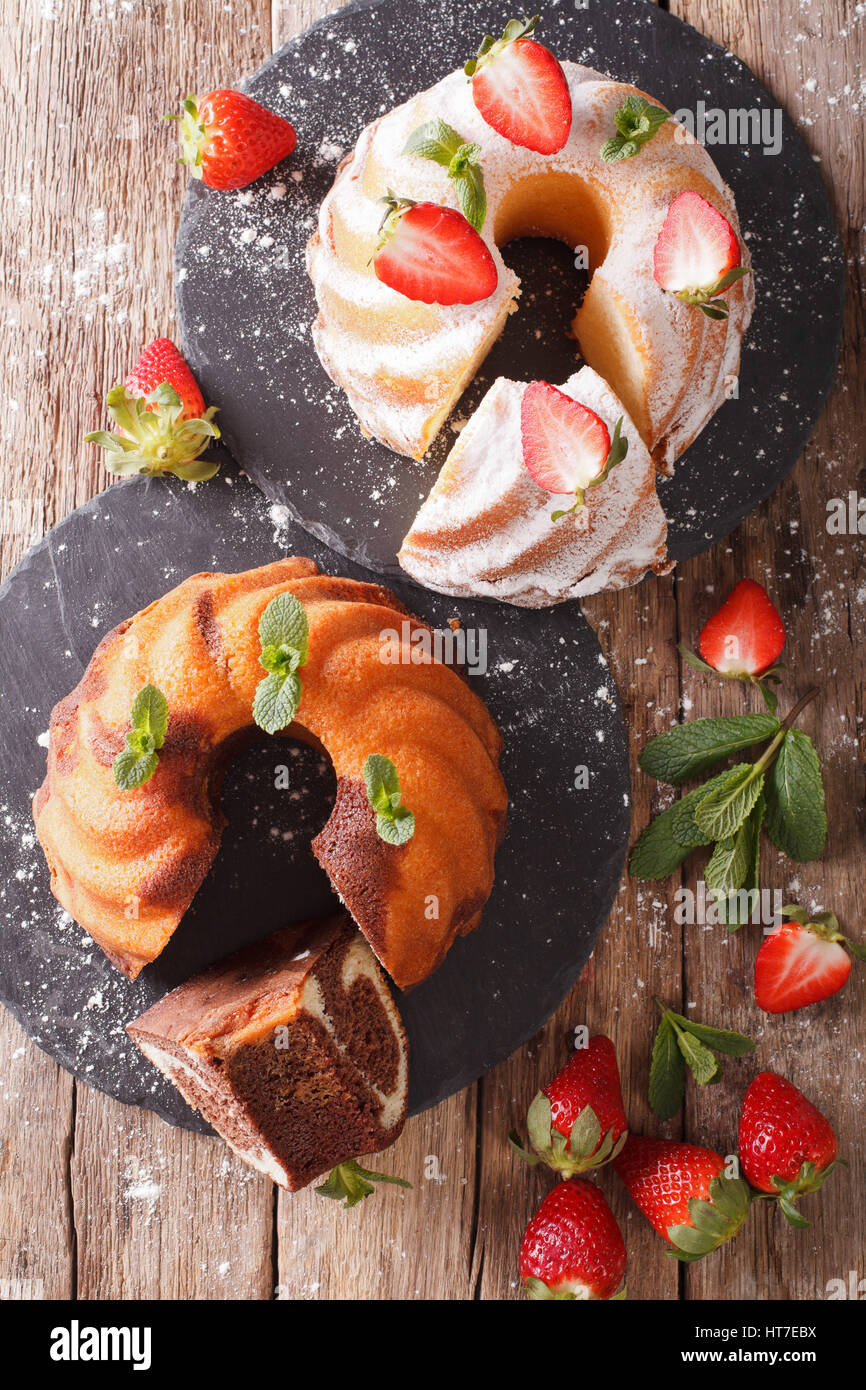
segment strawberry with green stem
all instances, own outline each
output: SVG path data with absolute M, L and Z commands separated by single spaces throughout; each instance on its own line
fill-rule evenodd
M 725 1174 L 725 1159 L 713 1151 L 694 1144 L 664 1139 L 654 1139 L 632 1134 L 612 1165 L 636 1204 L 669 1246 L 668 1253 L 681 1261 L 690 1262 L 700 1259 L 732 1238 L 744 1224 L 750 1210 L 751 1196 L 747 1182 Z
M 207 408 L 197 383 L 188 365 L 174 344 L 166 338 L 159 338 L 145 348 L 123 384 L 111 388 L 105 401 L 117 432 L 97 431 L 85 435 L 86 442 L 97 444 L 107 451 L 106 464 L 110 471 L 121 476 L 137 473 L 153 476 L 172 474 L 186 481 L 204 481 L 218 473 L 220 463 L 200 458 L 204 449 L 220 437 L 220 432 L 213 420 L 217 407 Z
M 543 1162 L 562 1176 L 569 1177 L 601 1166 L 615 1157 L 625 1142 L 627 1124 L 614 1045 L 608 1037 L 596 1034 L 585 1047 L 576 1049 L 571 1058 L 550 1083 L 537 1093 L 529 1108 L 527 1122 L 531 1152 L 522 1145 L 516 1132 L 510 1133 L 509 1142 L 517 1154 L 532 1167 Z
M 654 248 L 653 275 L 660 287 L 685 303 L 696 306 L 709 318 L 722 321 L 728 317 L 729 307 L 720 293 L 751 272 L 750 268 L 741 266 L 741 246 L 731 224 L 706 198 L 692 190 L 685 190 L 672 200 Z
M 572 101 L 565 74 L 554 54 L 533 38 L 540 17 L 536 16 L 529 20 L 512 20 L 507 24 L 502 39 L 485 36 L 476 56 L 466 63 L 464 70 L 471 81 L 473 101 L 485 122 L 495 131 L 513 144 L 544 154 L 552 154 L 562 149 L 568 140 L 572 122 Z
M 183 102 L 183 115 L 166 117 L 180 122 L 181 163 L 189 167 L 192 177 L 217 190 L 233 190 L 247 186 L 289 155 L 296 146 L 296 132 L 290 123 L 245 94 L 231 89 L 216 89 L 201 97 L 191 95 Z
M 769 710 L 776 710 L 778 702 L 775 692 L 768 688 L 768 681 L 778 685 L 784 666 L 778 663 L 786 638 L 784 623 L 763 586 L 750 579 L 742 579 L 727 599 L 703 627 L 699 637 L 700 659 L 683 644 L 677 648 L 687 663 L 697 670 L 757 685 Z
M 584 509 L 586 491 L 604 483 L 614 468 L 623 461 L 628 451 L 628 441 L 622 434 L 623 417 L 618 418 L 612 440 L 605 422 L 587 406 L 544 381 L 533 381 L 526 386 L 521 403 L 521 438 L 524 463 L 533 479 L 539 486 L 556 495 L 574 494 L 575 500 L 570 507 L 553 511 L 550 518 L 554 521 Z
M 498 270 L 487 244 L 461 212 L 430 202 L 416 202 L 389 191 L 381 200 L 386 209 L 380 228 L 378 244 L 372 258 L 373 272 L 381 282 L 410 300 L 447 305 L 475 303 L 492 295 L 498 285 Z
M 818 1191 L 833 1170 L 846 1161 L 837 1159 L 836 1136 L 828 1120 L 790 1081 L 772 1072 L 762 1072 L 754 1079 L 744 1097 L 739 1126 L 739 1158 L 745 1178 L 764 1198 L 775 1197 L 788 1222 L 799 1229 L 810 1224 L 797 1209 L 797 1203 L 802 1196 Z
M 754 977 L 755 1001 L 767 1013 L 783 1013 L 811 1005 L 836 994 L 846 983 L 852 968 L 852 958 L 866 962 L 866 945 L 849 940 L 841 931 L 837 917 L 830 911 L 811 914 L 796 904 L 782 907 L 782 915 L 788 919 L 767 935 L 757 954 Z

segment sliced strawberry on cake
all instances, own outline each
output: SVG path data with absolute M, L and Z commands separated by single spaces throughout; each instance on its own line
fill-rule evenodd
M 521 432 L 524 463 L 537 485 L 556 495 L 574 494 L 576 500 L 572 506 L 551 513 L 554 521 L 585 506 L 585 490 L 603 483 L 613 468 L 625 458 L 629 443 L 622 435 L 622 417 L 617 421 L 612 441 L 606 424 L 595 412 L 546 382 L 536 381 L 529 384 L 524 393 L 521 408 Z
M 661 288 L 687 303 L 698 306 L 711 319 L 726 319 L 729 305 L 720 296 L 722 291 L 750 272 L 750 268 L 743 267 L 740 243 L 730 223 L 706 198 L 689 189 L 673 198 L 654 249 L 654 278 Z
M 835 914 L 827 912 L 810 915 L 802 908 L 793 904 L 782 909 L 782 915 L 789 918 L 767 936 L 758 952 L 755 964 L 755 1001 L 767 1013 L 783 1013 L 819 1002 L 837 993 L 846 983 L 852 968 L 852 957 L 866 961 L 866 946 L 849 941 L 841 932 Z
M 530 37 L 540 20 L 536 17 L 528 21 L 510 20 L 501 39 L 496 41 L 488 34 L 483 41 L 476 57 L 467 62 L 464 70 L 471 79 L 474 104 L 486 123 L 513 144 L 544 154 L 552 154 L 562 149 L 568 140 L 572 122 L 572 102 L 565 73 L 552 52 Z
M 430 202 L 417 202 L 388 193 L 382 200 L 387 210 L 381 226 L 378 246 L 373 257 L 373 270 L 380 281 L 409 299 L 439 305 L 469 304 L 488 298 L 497 288 L 498 274 L 494 260 L 485 242 L 459 211 Z

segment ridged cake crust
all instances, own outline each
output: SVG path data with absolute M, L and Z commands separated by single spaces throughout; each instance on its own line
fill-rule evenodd
M 725 399 L 728 381 L 738 370 L 741 338 L 751 316 L 753 291 L 749 276 L 726 291 L 731 316 L 721 323 L 662 291 L 653 278 L 653 249 L 672 199 L 687 188 L 697 191 L 722 212 L 739 234 L 735 202 L 706 151 L 678 123 L 669 120 L 636 156 L 610 165 L 601 160 L 601 144 L 615 132 L 614 114 L 627 96 L 640 90 L 568 61 L 562 64 L 572 97 L 573 121 L 569 140 L 561 151 L 548 157 L 513 145 L 487 125 L 473 105 L 470 84 L 459 70 L 365 128 L 323 203 L 318 228 L 308 247 L 308 266 L 320 307 L 313 331 L 317 351 L 328 373 L 345 391 L 364 431 L 401 453 L 421 458 L 500 332 L 519 295 L 519 283 L 497 249 L 515 236 L 540 234 L 588 247 L 592 280 L 574 323 L 582 354 L 619 396 L 659 467 L 667 471 Z M 457 206 L 456 195 L 445 169 L 430 161 L 402 153 L 409 134 L 437 116 L 479 147 L 489 208 L 482 232 L 499 269 L 499 285 L 491 297 L 473 305 L 445 307 L 412 302 L 378 281 L 370 265 L 383 210 L 377 201 L 390 187 L 403 196 Z
M 557 508 L 569 509 L 575 498 L 552 495 L 534 481 L 523 461 L 520 412 L 525 383 L 498 378 L 461 434 L 403 543 L 398 557 L 405 570 L 427 587 L 456 596 L 483 596 L 537 608 L 637 582 L 649 570 L 664 572 L 670 567 L 666 557 L 666 520 L 656 494 L 656 469 L 635 427 L 612 392 L 590 368 L 584 367 L 561 387 L 563 392 L 593 410 L 605 423 L 612 438 L 619 417 L 629 451 L 601 485 L 586 489 L 584 509 L 553 522 L 550 514 Z
M 386 1148 L 398 1138 L 405 1120 L 408 1095 L 408 1046 L 400 1017 L 372 952 L 345 913 L 287 928 L 219 963 L 174 990 L 126 1028 L 136 1045 L 204 1116 L 240 1157 L 281 1185 L 295 1191 L 338 1163 Z
M 337 776 L 337 804 L 314 849 L 350 911 L 398 986 L 409 988 L 433 971 L 457 934 L 471 928 L 492 887 L 494 851 L 504 831 L 507 794 L 497 765 L 502 739 L 486 708 L 456 671 L 432 659 L 383 662 L 381 633 L 424 628 L 385 587 L 321 575 L 312 561 L 296 558 L 236 574 L 205 573 L 193 576 L 103 638 L 77 688 L 51 712 L 47 776 L 33 803 L 36 829 L 50 866 L 54 896 L 132 979 L 163 950 L 215 859 L 224 822 L 219 803 L 223 767 L 242 742 L 260 734 L 252 722 L 252 702 L 260 679 L 258 621 L 271 598 L 288 590 L 303 604 L 309 624 L 309 649 L 297 719 L 285 733 L 324 748 Z M 111 768 L 128 730 L 133 697 L 149 681 L 165 694 L 171 716 L 155 775 L 138 790 L 121 791 Z M 390 757 L 398 770 L 405 803 L 416 815 L 415 835 L 404 846 L 389 846 L 375 836 L 375 816 L 364 795 L 362 770 L 369 753 Z

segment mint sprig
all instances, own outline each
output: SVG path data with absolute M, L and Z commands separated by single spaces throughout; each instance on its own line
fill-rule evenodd
M 299 600 L 292 593 L 284 592 L 272 599 L 261 615 L 258 630 L 261 646 L 259 663 L 269 673 L 257 686 L 253 706 L 253 716 L 257 725 L 270 734 L 275 734 L 286 728 L 295 717 L 302 693 L 301 680 L 296 671 L 307 662 L 309 628 L 305 611 Z
M 635 156 L 670 117 L 670 112 L 649 102 L 645 98 L 635 95 L 629 95 L 613 116 L 617 134 L 609 139 L 602 145 L 601 156 L 606 163 L 611 163 Z
M 479 161 L 480 145 L 465 141 L 461 135 L 443 120 L 436 118 L 413 130 L 403 149 L 403 154 L 428 159 L 447 169 L 449 177 L 457 193 L 462 213 L 473 228 L 480 233 L 486 217 L 486 197 L 483 169 Z
M 376 831 L 381 839 L 392 845 L 401 846 L 414 836 L 415 820 L 413 813 L 403 804 L 397 771 L 393 763 L 382 754 L 370 754 L 366 760 L 363 771 L 368 800 L 376 813 Z
M 654 1113 L 663 1120 L 671 1119 L 680 1109 L 684 1099 L 687 1068 L 691 1071 L 697 1084 L 703 1087 L 719 1080 L 721 1066 L 715 1054 L 739 1057 L 754 1050 L 755 1045 L 746 1035 L 701 1024 L 676 1013 L 656 998 L 662 1017 L 655 1038 L 649 1080 L 649 1103 Z
M 706 882 L 728 926 L 740 926 L 744 897 L 758 889 L 761 828 L 765 828 L 780 850 L 799 862 L 809 862 L 823 855 L 827 825 L 820 765 L 812 742 L 806 734 L 790 727 L 819 691 L 813 687 L 782 722 L 768 714 L 691 721 L 649 741 L 640 759 L 641 767 L 659 780 L 677 785 L 712 768 L 727 757 L 759 742 L 768 744 L 755 763 L 741 763 L 717 773 L 656 817 L 638 838 L 630 859 L 630 872 L 639 879 L 667 878 L 700 845 L 715 845 L 706 872 Z
M 406 1180 L 399 1177 L 372 1170 L 365 1169 L 354 1160 L 348 1160 L 333 1169 L 326 1180 L 315 1188 L 316 1192 L 325 1197 L 342 1202 L 345 1208 L 350 1209 L 374 1193 L 374 1183 L 392 1184 L 411 1189 L 413 1185 Z
M 165 696 L 152 684 L 146 684 L 135 696 L 131 711 L 131 729 L 126 735 L 126 745 L 117 755 L 113 763 L 113 774 L 116 783 L 121 790 L 133 790 L 143 785 L 153 776 L 158 764 L 158 751 L 163 745 L 168 725 L 169 709 Z
M 601 472 L 582 488 L 575 488 L 575 503 L 567 509 L 555 510 L 551 515 L 551 520 L 555 522 L 564 516 L 571 514 L 585 505 L 585 492 L 588 488 L 599 486 L 606 480 L 613 468 L 622 462 L 628 453 L 628 441 L 622 434 L 623 416 L 616 421 L 613 438 Z

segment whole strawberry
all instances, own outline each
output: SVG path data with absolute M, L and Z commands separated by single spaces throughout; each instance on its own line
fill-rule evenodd
M 727 599 L 705 625 L 699 636 L 700 659 L 681 644 L 679 650 L 689 664 L 702 671 L 709 671 L 729 679 L 738 679 L 758 686 L 769 708 L 776 709 L 777 695 L 766 687 L 768 681 L 779 683 L 779 672 L 785 668 L 777 664 L 785 644 L 786 634 L 782 619 L 762 585 L 750 579 L 742 579 L 735 587 Z
M 221 435 L 213 419 L 217 407 L 205 408 L 203 397 L 189 367 L 174 344 L 166 338 L 158 338 L 145 349 L 127 377 L 125 384 L 116 386 L 107 395 L 106 406 L 118 432 L 96 431 L 85 436 L 86 442 L 94 442 L 107 450 L 107 466 L 113 473 L 124 475 L 138 472 L 153 475 L 172 473 L 187 481 L 200 481 L 211 477 L 219 470 L 219 463 L 198 457 L 206 446 Z
M 583 1048 L 576 1050 L 565 1066 L 547 1086 L 538 1092 L 529 1108 L 527 1122 L 532 1153 L 525 1150 L 514 1132 L 510 1137 L 511 1146 L 532 1167 L 542 1161 L 566 1178 L 607 1163 L 624 1145 L 627 1127 L 615 1050 L 611 1039 L 598 1034 Z
M 796 1209 L 797 1198 L 820 1189 L 829 1174 L 838 1163 L 836 1137 L 828 1120 L 791 1082 L 773 1072 L 762 1072 L 754 1079 L 744 1097 L 739 1128 L 739 1156 L 742 1170 L 750 1183 L 761 1192 L 778 1198 L 781 1210 L 791 1224 L 801 1228 L 810 1224 Z
M 844 986 L 852 970 L 852 957 L 866 961 L 866 946 L 849 941 L 840 931 L 838 920 L 831 911 L 810 915 L 796 904 L 782 908 L 782 914 L 789 919 L 767 935 L 758 952 L 755 964 L 755 1000 L 759 1007 L 769 1013 L 781 1013 L 810 1005 L 832 996 Z
M 183 104 L 183 116 L 173 118 L 180 120 L 181 162 L 189 167 L 193 176 L 214 189 L 229 190 L 245 187 L 277 164 L 295 149 L 296 133 L 291 124 L 243 93 L 229 89 L 215 89 L 201 98 L 191 94 Z
M 519 1270 L 527 1294 L 534 1300 L 605 1300 L 625 1298 L 625 1290 L 616 1295 L 626 1267 L 626 1248 L 617 1223 L 603 1195 L 595 1185 L 584 1179 L 572 1178 L 557 1185 L 545 1198 L 528 1225 L 520 1247 Z
M 614 1161 L 614 1167 L 636 1204 L 670 1247 L 669 1253 L 680 1260 L 690 1262 L 702 1258 L 734 1236 L 748 1217 L 751 1198 L 748 1186 L 741 1178 L 730 1178 L 724 1175 L 725 1161 L 717 1152 L 689 1143 L 630 1135 L 622 1151 Z

